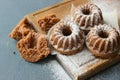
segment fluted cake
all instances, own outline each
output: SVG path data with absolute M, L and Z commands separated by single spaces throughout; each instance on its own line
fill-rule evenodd
M 55 25 L 51 33 L 50 39 L 51 45 L 52 45 L 54 49 L 63 54 L 72 54 L 76 53 L 81 50 L 82 50 L 82 49 L 84 42 L 85 36 L 82 30 L 78 28 L 80 27 L 73 22 L 67 19 L 66 20 L 62 20 Z
M 93 4 L 89 3 L 90 4 L 84 4 L 86 5 L 79 6 L 72 11 L 71 14 L 71 19 L 79 25 L 79 26 L 85 33 L 86 34 L 89 32 L 92 27 L 94 27 L 94 25 L 97 25 L 101 23 L 102 24 L 103 23 L 103 19 L 102 12 L 100 8 Z
M 104 25 L 99 25 L 94 27 L 88 34 L 86 38 L 86 44 L 88 48 L 92 53 L 94 55 L 98 57 L 105 58 L 110 58 L 116 55 L 120 48 L 120 36 L 116 29 L 111 26 L 112 25 L 102 24 Z

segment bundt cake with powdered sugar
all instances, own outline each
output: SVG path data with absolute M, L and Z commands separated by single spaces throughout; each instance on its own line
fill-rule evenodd
M 86 35 L 94 25 L 98 25 L 100 22 L 102 25 L 103 21 L 103 18 L 102 13 L 100 9 L 101 8 L 99 8 L 95 5 L 90 3 L 88 4 L 84 4 L 86 5 L 79 6 L 76 8 L 71 12 L 71 19 L 79 25 L 82 30 L 83 30 Z
M 67 20 L 63 20 L 59 22 L 54 26 L 52 31 L 51 32 L 50 38 L 50 42 L 54 49 L 62 54 L 72 54 L 76 53 L 81 50 L 82 50 L 82 49 L 84 42 L 85 36 L 83 31 L 78 28 L 80 27 L 73 22 L 66 19 Z
M 105 58 L 110 58 L 116 55 L 117 55 L 118 52 L 120 48 L 119 49 L 120 45 L 120 36 L 116 29 L 114 28 L 110 25 L 105 24 L 101 25 L 101 24 L 97 26 L 96 26 L 92 29 L 91 30 L 88 34 L 86 38 L 86 44 L 88 48 L 93 54 L 94 55 L 98 57 Z

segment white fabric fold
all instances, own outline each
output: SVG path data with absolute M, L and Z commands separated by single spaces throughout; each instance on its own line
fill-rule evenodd
M 109 24 L 116 28 L 119 32 L 120 34 L 120 29 L 119 31 L 120 28 L 119 27 L 120 23 L 119 25 L 120 21 L 120 8 L 119 10 L 120 6 L 120 0 L 91 0 L 91 2 L 95 4 L 102 10 L 103 16 L 105 23 Z

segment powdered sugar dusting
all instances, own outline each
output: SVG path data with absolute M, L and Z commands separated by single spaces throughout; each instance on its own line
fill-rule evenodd
M 118 8 L 120 7 L 119 3 L 120 5 L 120 0 L 90 0 L 99 7 L 100 7 L 101 11 L 102 9 L 103 16 L 105 23 L 112 25 L 114 27 L 120 32 L 119 27 L 118 19 L 120 22 L 120 12 Z

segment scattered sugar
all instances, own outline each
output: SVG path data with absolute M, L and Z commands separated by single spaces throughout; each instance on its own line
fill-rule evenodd
M 100 7 L 101 11 L 102 9 L 103 15 L 103 16 L 105 23 L 112 25 L 114 27 L 120 32 L 119 28 L 120 18 L 120 10 L 118 8 L 120 7 L 119 3 L 120 5 L 120 0 L 90 0 L 99 7 Z
M 68 75 L 67 73 L 66 75 L 66 73 L 62 67 L 60 69 L 60 65 L 55 65 L 54 63 L 52 64 L 53 63 L 49 64 L 49 68 L 51 72 L 51 74 L 54 76 L 51 76 L 53 80 L 64 80 L 62 79 L 67 80 L 72 80 Z M 47 66 L 47 68 L 48 68 L 48 67 Z

